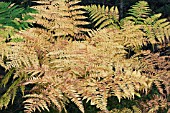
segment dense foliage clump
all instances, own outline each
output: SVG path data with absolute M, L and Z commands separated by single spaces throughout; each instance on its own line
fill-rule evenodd
M 73 0 L 33 1 L 22 1 L 0 2 L 0 54 L 0 108 L 3 113 L 11 112 L 22 113 L 44 112 L 61 113 L 67 112 L 72 113 L 122 113 L 126 112 L 131 113 L 150 113 L 155 112 L 159 113 L 170 112 L 170 104 L 169 102 L 170 92 L 170 23 L 167 18 L 162 18 L 162 13 L 154 13 L 147 1 L 138 1 L 125 12 L 123 6 L 112 6 L 117 2 L 109 4 L 109 1 L 93 3 Z

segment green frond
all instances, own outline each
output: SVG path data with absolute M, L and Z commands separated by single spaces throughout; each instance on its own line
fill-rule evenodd
M 91 20 L 94 25 L 94 27 L 101 29 L 105 27 L 118 28 L 119 28 L 119 13 L 117 7 L 114 6 L 110 8 L 107 6 L 102 5 L 104 6 L 97 5 L 99 6 L 93 5 L 90 6 L 86 6 L 85 8 L 89 13 L 90 20 Z
M 4 106 L 6 109 L 9 104 L 11 100 L 12 104 L 13 104 L 13 103 L 17 93 L 17 91 L 19 87 L 18 85 L 21 81 L 21 79 L 19 78 L 15 80 L 14 80 L 12 84 L 7 90 L 0 98 L 1 103 L 0 104 L 1 104 L 1 108 L 0 108 L 1 110 Z
M 35 13 L 36 11 L 34 9 L 30 8 L 25 8 L 27 9 L 21 8 L 17 5 L 10 3 L 0 2 L 0 13 L 1 11 L 0 15 L 1 19 L 0 17 L 0 26 L 1 28 L 7 26 L 11 26 L 15 28 L 16 29 L 24 29 L 28 28 L 30 24 L 27 20 L 33 19 L 33 17 L 28 14 L 31 13 Z
M 140 29 L 144 31 L 145 34 L 146 32 L 147 41 L 152 44 L 155 45 L 153 44 L 167 45 L 165 44 L 169 43 L 170 36 L 169 35 L 170 23 L 166 20 L 168 19 L 161 19 L 161 14 L 151 14 L 151 11 L 149 7 L 148 8 L 148 3 L 145 1 L 139 1 L 139 2 L 134 5 L 133 5 L 131 9 L 129 9 L 129 17 L 128 15 L 125 19 L 125 21 L 129 20 L 135 23 L 133 24 L 136 25 L 141 25 L 141 27 Z
M 129 14 L 128 12 L 129 16 L 127 17 L 126 18 L 135 22 L 135 24 L 142 24 L 146 18 L 150 16 L 151 12 L 151 8 L 150 10 L 148 3 L 145 1 L 140 1 L 138 2 L 134 5 L 130 8 L 132 9 L 129 9 Z
M 154 44 L 155 43 L 151 41 L 154 40 L 152 41 L 157 40 L 159 41 L 156 43 L 163 44 L 168 43 L 170 39 L 170 34 L 168 33 L 170 30 L 170 23 L 166 20 L 168 19 L 160 19 L 161 15 L 161 14 L 156 14 L 152 16 L 151 17 L 146 19 L 145 22 L 147 24 L 145 28 L 144 28 L 150 41 Z
M 6 85 L 9 81 L 9 80 L 14 72 L 14 68 L 10 70 L 9 71 L 4 77 L 1 82 L 0 86 L 1 86 L 5 87 Z

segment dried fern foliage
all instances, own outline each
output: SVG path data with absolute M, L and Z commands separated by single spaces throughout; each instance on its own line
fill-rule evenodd
M 39 10 L 39 14 L 34 15 L 35 17 L 34 23 L 38 24 L 45 27 L 49 33 L 50 32 L 51 32 L 53 37 L 67 37 L 67 36 L 76 38 L 80 38 L 80 36 L 84 34 L 84 32 L 88 31 L 88 28 L 85 26 L 89 25 L 89 23 L 86 19 L 87 17 L 85 16 L 86 12 L 82 7 L 84 7 L 80 5 L 80 1 L 67 1 L 63 0 L 57 1 L 59 0 L 53 0 L 53 1 L 49 3 L 44 1 L 45 2 L 41 1 L 37 2 L 44 5 L 41 5 L 32 7 L 38 10 Z
M 45 4 L 43 5 L 33 7 L 39 9 L 39 14 L 34 14 L 35 18 L 34 23 L 44 26 L 44 28 L 34 28 L 24 31 L 14 31 L 15 35 L 10 35 L 13 40 L 5 41 L 7 36 L 11 33 L 0 35 L 0 44 L 2 48 L 0 48 L 0 65 L 6 69 L 6 74 L 1 81 L 1 87 L 6 86 L 10 86 L 4 92 L 0 94 L 0 108 L 7 107 L 9 103 L 14 101 L 17 92 L 20 88 L 22 92 L 24 100 L 24 112 L 27 113 L 40 112 L 44 110 L 50 111 L 50 107 L 53 107 L 60 112 L 67 111 L 65 105 L 72 101 L 79 109 L 82 113 L 86 113 L 82 101 L 90 102 L 91 105 L 94 105 L 104 113 L 123 112 L 155 112 L 159 110 L 158 108 L 167 109 L 169 105 L 168 98 L 170 90 L 169 83 L 170 72 L 168 51 L 162 55 L 158 53 L 162 52 L 152 53 L 149 50 L 145 51 L 141 50 L 150 43 L 162 47 L 161 49 L 165 49 L 169 48 L 169 23 L 164 19 L 159 19 L 160 15 L 156 15 L 150 16 L 148 11 L 150 11 L 146 2 L 139 2 L 133 6 L 129 16 L 121 20 L 118 17 L 118 12 L 116 7 L 98 6 L 88 6 L 84 7 L 78 4 L 80 2 L 70 1 L 60 1 L 54 0 L 48 4 L 44 1 L 38 1 Z M 160 96 L 154 96 L 149 100 L 138 102 L 142 107 L 132 106 L 132 110 L 127 108 L 121 109 L 112 109 L 110 112 L 107 107 L 108 103 L 108 98 L 113 96 L 116 97 L 119 102 L 123 99 L 135 99 L 135 97 L 141 97 L 145 94 L 149 94 L 155 84 L 156 87 Z M 91 30 L 82 28 L 83 25 L 90 24 L 83 20 L 87 17 L 83 15 L 85 12 L 90 14 L 90 19 L 96 28 Z M 84 35 L 79 38 L 87 39 L 82 41 L 75 41 L 63 39 L 62 37 L 72 37 L 76 39 L 81 33 Z M 129 51 L 134 51 L 134 54 L 128 57 Z M 17 36 L 22 41 L 15 41 Z M 143 12 L 135 13 L 141 8 Z M 147 102 L 146 106 L 142 102 Z M 157 102 L 165 103 L 162 105 Z M 56 41 L 53 37 L 57 37 Z M 85 31 L 87 35 L 84 34 Z

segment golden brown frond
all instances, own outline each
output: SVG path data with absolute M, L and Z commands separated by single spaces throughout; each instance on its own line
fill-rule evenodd
M 168 98 L 164 98 L 163 96 L 154 95 L 151 100 L 145 101 L 147 102 L 142 102 L 140 103 L 143 108 L 143 112 L 153 113 L 154 111 L 154 113 L 158 111 L 158 110 L 162 112 L 163 112 L 164 109 L 168 109 L 168 107 L 170 104 L 167 99 Z
M 61 37 L 70 36 L 75 38 L 77 37 L 81 38 L 83 37 L 79 37 L 78 34 L 84 34 L 80 32 L 83 32 L 88 30 L 88 29 L 82 26 L 88 25 L 89 24 L 86 20 L 87 17 L 83 15 L 86 13 L 82 8 L 82 7 L 79 3 L 80 1 L 76 2 L 78 1 L 61 1 L 53 0 L 51 4 L 47 4 L 33 7 L 36 8 L 38 11 L 39 9 L 39 14 L 34 15 L 35 17 L 34 23 L 35 22 L 36 24 L 43 25 L 47 30 L 48 28 L 48 32 L 51 32 L 53 37 Z
M 91 38 L 92 42 L 94 42 L 96 45 L 98 41 L 99 43 L 100 41 L 100 45 L 103 41 L 106 42 L 106 40 L 109 45 L 109 41 L 110 43 L 114 43 L 113 45 L 115 46 L 111 46 L 107 45 L 110 47 L 108 48 L 112 47 L 117 48 L 117 51 L 122 52 L 121 49 L 121 48 L 123 49 L 127 48 L 125 49 L 139 50 L 145 43 L 146 45 L 146 39 L 144 38 L 145 34 L 140 30 L 141 26 L 134 25 L 131 23 L 126 22 L 126 24 L 124 24 L 123 28 L 119 30 L 120 29 L 114 29 L 116 30 L 105 28 L 106 29 L 101 29 L 101 30 L 88 32 L 88 34 Z M 114 52 L 116 51 L 111 51 Z
M 166 56 L 160 56 L 160 53 L 153 54 L 151 53 L 149 54 L 144 58 L 143 63 L 146 63 L 146 67 L 143 69 L 146 74 L 153 79 L 154 79 L 154 82 L 160 93 L 161 94 L 165 96 L 165 95 L 169 95 L 170 93 L 170 84 L 169 86 L 170 80 L 169 82 L 170 78 L 170 75 L 169 77 L 170 73 L 169 71 L 170 61 L 169 63 L 170 57 L 165 55 Z M 164 91 L 165 89 L 166 93 Z

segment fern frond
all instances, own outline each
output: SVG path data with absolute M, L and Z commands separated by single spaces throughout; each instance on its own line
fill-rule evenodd
M 64 45 L 61 46 L 59 42 L 58 42 L 60 49 L 59 51 L 53 51 L 48 53 L 47 56 L 49 59 L 49 65 L 48 70 L 42 78 L 35 79 L 35 84 L 37 83 L 48 84 L 52 86 L 50 92 L 54 88 L 60 90 L 57 90 L 64 93 L 63 96 L 68 98 L 72 100 L 79 108 L 83 113 L 83 108 L 81 102 L 81 98 L 86 99 L 91 101 L 91 104 L 95 105 L 102 110 L 107 110 L 107 98 L 111 96 L 117 96 L 119 99 L 124 98 L 132 98 L 136 95 L 139 95 L 139 91 L 143 90 L 147 91 L 151 87 L 152 81 L 148 78 L 142 75 L 139 71 L 133 71 L 133 67 L 129 67 L 129 62 L 123 62 L 123 65 L 120 67 L 114 65 L 117 64 L 122 64 L 121 60 L 126 58 L 124 56 L 125 54 L 124 47 L 117 43 L 113 43 L 111 38 L 109 36 L 104 38 L 100 36 L 98 39 L 93 38 L 91 41 L 87 42 L 88 41 L 80 42 L 75 42 L 63 41 L 61 40 Z M 112 71 L 113 67 L 116 67 L 116 72 Z M 31 80 L 28 80 L 28 83 L 31 84 Z M 123 70 L 119 74 L 119 69 Z M 135 63 L 131 65 L 140 65 Z M 114 80 L 112 76 L 116 76 Z M 64 85 L 63 87 L 62 84 L 67 86 L 67 89 Z M 123 52 L 116 52 L 120 50 Z M 141 68 L 134 68 L 137 70 Z M 132 81 L 136 81 L 133 84 Z M 60 87 L 56 84 L 60 84 Z M 40 90 L 36 93 L 41 92 Z M 113 54 L 109 56 L 108 54 Z M 123 72 L 124 68 L 125 72 Z M 130 72 L 128 75 L 128 71 Z M 50 74 L 51 76 L 47 75 Z M 140 79 L 141 81 L 137 80 Z
M 102 5 L 104 6 L 97 5 L 99 6 L 93 5 L 90 6 L 86 6 L 85 10 L 86 9 L 89 12 L 90 18 L 92 22 L 94 25 L 94 27 L 101 29 L 105 27 L 118 28 L 119 28 L 119 13 L 117 7 L 114 7 L 114 6 L 110 8 L 107 6 Z
M 165 95 L 169 95 L 170 90 L 169 89 L 169 73 L 170 73 L 168 69 L 170 64 L 169 61 L 169 56 L 159 56 L 158 52 L 157 54 L 150 54 L 152 53 L 148 54 L 144 59 L 146 60 L 142 60 L 143 62 L 144 64 L 145 62 L 145 67 L 143 69 L 147 75 L 148 72 L 148 76 L 150 76 L 154 79 L 154 83 L 156 86 L 160 94 Z M 164 92 L 165 90 L 166 92 L 166 93 Z
M 162 45 L 167 46 L 167 43 L 169 43 L 170 37 L 169 39 L 170 35 L 169 36 L 170 23 L 166 20 L 168 19 L 160 19 L 161 15 L 162 14 L 155 14 L 151 15 L 151 11 L 149 7 L 148 8 L 148 3 L 145 1 L 139 1 L 139 2 L 132 6 L 132 7 L 129 11 L 129 16 L 125 18 L 125 20 L 129 20 L 133 22 L 134 22 L 135 25 L 140 25 L 144 27 L 140 28 L 146 33 L 147 41 L 152 44 L 158 44 Z
M 45 109 L 49 111 L 48 105 L 46 104 L 50 104 L 45 102 L 48 102 L 46 98 L 45 97 L 41 95 L 33 94 L 32 95 L 30 94 L 23 97 L 26 97 L 24 98 L 28 97 L 31 99 L 27 99 L 25 102 L 24 100 L 25 106 L 24 108 L 26 109 L 25 112 L 27 113 L 31 113 L 36 111 L 37 108 L 41 113 L 41 108 L 42 110 L 46 110 Z
M 0 50 L 1 52 L 0 57 L 1 55 L 1 59 L 2 65 L 6 70 L 7 73 L 4 76 L 1 82 L 1 87 L 4 86 L 4 91 L 1 93 L 3 93 L 0 98 L 1 102 L 1 108 L 3 107 L 7 107 L 10 101 L 13 103 L 19 89 L 20 88 L 22 89 L 22 93 L 24 94 L 24 89 L 26 89 L 22 86 L 20 87 L 20 85 L 25 79 L 29 77 L 29 74 L 24 70 L 27 70 L 29 68 L 38 68 L 39 66 L 39 61 L 35 51 L 32 47 L 28 47 L 26 43 L 24 42 L 12 42 L 8 41 L 10 42 L 0 42 L 1 46 L 4 45 Z M 13 38 L 13 36 L 10 37 Z M 12 82 L 9 81 L 12 80 Z M 15 34 L 14 36 L 16 36 Z
M 67 98 L 74 102 L 79 108 L 82 112 L 84 112 L 84 108 L 81 101 L 80 97 L 75 88 L 74 88 L 75 86 L 70 84 L 70 81 L 72 84 L 72 81 L 59 77 L 56 76 L 58 75 L 54 75 L 51 77 L 47 77 L 48 75 L 41 78 L 40 78 L 29 80 L 25 83 L 25 85 L 30 84 L 38 84 L 30 91 L 34 94 L 29 94 L 24 97 L 28 99 L 25 101 L 25 105 L 26 111 L 27 112 L 37 109 L 41 110 L 40 109 L 40 108 L 44 110 L 44 109 L 48 109 L 48 105 L 49 106 L 52 104 L 54 104 L 60 112 L 61 112 L 64 107 L 65 107 L 64 105 L 67 100 Z M 35 105 L 32 101 L 32 99 L 36 100 L 39 102 L 43 101 L 43 103 L 35 103 Z M 42 93 L 41 98 L 37 95 L 40 93 L 41 95 Z M 51 74 L 51 72 L 47 72 L 44 74 Z M 48 104 L 43 104 L 46 103 Z M 31 103 L 30 101 L 31 99 Z M 27 104 L 28 103 L 30 104 Z
M 102 110 L 107 110 L 107 102 L 108 94 L 107 94 L 108 92 L 105 87 L 102 86 L 105 85 L 92 78 L 88 78 L 88 79 L 81 81 L 82 82 L 78 85 L 81 85 L 81 90 L 79 87 L 79 92 L 82 93 L 83 99 L 86 100 L 84 99 L 88 100 L 86 102 L 90 101 L 91 105 L 96 105 L 96 107 L 101 109 Z
M 145 32 L 144 34 L 140 29 L 141 27 L 140 25 L 138 26 L 133 25 L 131 22 L 127 22 L 127 23 L 123 25 L 121 30 L 104 29 L 96 31 L 93 31 L 89 32 L 89 36 L 93 37 L 92 38 L 92 41 L 92 42 L 96 43 L 95 42 L 103 41 L 105 43 L 106 41 L 109 45 L 109 42 L 115 44 L 111 44 L 114 46 L 109 46 L 109 48 L 112 47 L 115 49 L 117 48 L 117 50 L 114 52 L 116 52 L 118 49 L 121 54 L 122 53 L 121 49 L 123 50 L 123 52 L 125 48 L 130 48 L 134 50 L 139 50 L 139 48 L 141 48 L 144 44 L 145 46 L 146 41 L 144 37 L 145 36 Z M 93 40 L 97 40 L 95 41 L 93 41 Z M 101 43 L 103 42 L 99 42 Z M 98 43 L 95 44 L 96 45 Z M 122 48 L 120 49 L 118 48 Z M 108 40 L 110 41 L 107 41 Z
M 53 33 L 53 37 L 66 37 L 68 36 L 75 37 L 75 39 L 78 34 L 82 34 L 83 36 L 83 32 L 89 31 L 87 30 L 89 29 L 85 26 L 89 25 L 89 22 L 85 20 L 87 19 L 86 15 L 85 17 L 86 11 L 83 10 L 82 6 L 79 5 L 79 2 L 75 1 L 71 1 L 67 2 L 63 1 L 52 1 L 52 5 L 48 4 L 40 6 L 37 6 L 35 7 L 40 13 L 36 15 L 34 15 L 35 17 L 34 23 L 41 25 L 45 27 L 45 29 L 48 29 L 48 33 L 49 32 Z M 76 38 L 80 38 L 82 37 L 78 37 Z M 59 5 L 54 5 L 57 4 Z
M 8 106 L 9 102 L 14 101 L 19 87 L 24 95 L 25 93 L 24 100 L 25 112 L 28 113 L 45 110 L 49 111 L 51 107 L 55 107 L 60 113 L 64 109 L 66 104 L 71 101 L 77 106 L 82 113 L 86 112 L 85 111 L 82 101 L 85 100 L 90 101 L 90 104 L 95 106 L 104 112 L 109 112 L 107 108 L 108 98 L 113 96 L 118 98 L 119 103 L 123 99 L 134 99 L 135 96 L 141 97 L 141 92 L 149 93 L 154 83 L 157 88 L 159 94 L 165 98 L 161 98 L 153 97 L 166 103 L 166 96 L 169 95 L 169 57 L 165 56 L 149 54 L 139 55 L 137 54 L 131 57 L 127 58 L 127 49 L 133 50 L 135 53 L 138 49 L 140 51 L 142 46 L 150 40 L 150 39 L 146 31 L 155 33 L 158 38 L 160 34 L 155 30 L 166 29 L 164 36 L 168 37 L 169 23 L 164 19 L 159 19 L 160 15 L 149 16 L 148 14 L 149 10 L 146 2 L 139 2 L 143 6 L 137 8 L 138 4 L 131 11 L 138 11 L 130 16 L 132 17 L 123 19 L 119 22 L 117 7 L 95 6 L 87 6 L 86 10 L 89 12 L 91 18 L 94 23 L 96 28 L 100 28 L 96 30 L 92 30 L 88 32 L 88 40 L 84 41 L 79 41 L 65 40 L 59 37 L 75 37 L 82 34 L 87 30 L 83 29 L 79 29 L 79 25 L 87 25 L 84 8 L 78 1 L 66 1 L 62 0 L 60 1 L 52 1 L 51 4 L 46 4 L 42 6 L 35 6 L 40 12 L 40 14 L 34 15 L 36 18 L 36 24 L 40 24 L 45 27 L 42 29 L 33 28 L 29 30 L 20 32 L 16 32 L 17 35 L 22 36 L 23 40 L 18 42 L 12 41 L 5 42 L 3 38 L 0 38 L 2 48 L 0 48 L 0 62 L 7 71 L 8 72 L 2 81 L 2 86 L 10 86 L 2 94 L 0 101 L 0 108 Z M 137 107 L 133 106 L 132 109 L 125 108 L 116 111 L 141 112 Z M 25 94 L 27 90 L 27 85 L 31 90 Z M 160 107 L 165 109 L 166 104 Z M 9 79 L 13 79 L 12 83 L 10 83 Z M 55 37 L 58 40 L 51 40 Z M 3 35 L 7 37 L 9 33 Z M 148 108 L 156 109 L 152 106 Z M 140 11 L 143 7 L 144 11 Z M 115 28 L 116 25 L 119 28 Z M 152 103 L 153 101 L 147 102 Z M 15 39 L 16 34 L 13 39 Z
M 139 103 L 143 106 L 143 111 L 146 112 L 150 113 L 155 112 L 164 112 L 164 108 L 165 109 L 169 110 L 168 109 L 169 104 L 168 106 L 169 103 L 168 100 L 162 96 L 154 95 L 151 100 L 144 102 Z
M 134 4 L 130 10 L 129 8 L 129 13 L 127 13 L 131 16 L 126 17 L 126 18 L 135 22 L 135 24 L 143 24 L 145 19 L 151 14 L 151 9 L 149 7 L 148 3 L 145 1 L 141 1 L 137 2 L 135 5 Z
M 33 8 L 29 8 L 23 9 L 25 8 L 20 8 L 18 5 L 10 3 L 2 2 L 0 2 L 0 13 L 1 11 L 0 18 L 1 16 L 0 21 L 0 27 L 9 26 L 11 26 L 15 28 L 16 29 L 25 29 L 29 27 L 30 23 L 27 21 L 34 18 L 28 14 L 31 13 L 36 13 L 36 10 L 32 9 Z
M 145 21 L 146 25 L 146 27 L 144 28 L 146 32 L 148 37 L 149 37 L 149 41 L 154 44 L 155 43 L 156 43 L 163 45 L 167 45 L 165 44 L 169 43 L 170 39 L 170 33 L 169 35 L 170 27 L 170 23 L 166 20 L 168 19 L 160 19 L 161 15 L 162 14 L 156 14 L 152 16 L 151 17 L 146 19 Z
M 11 100 L 12 104 L 13 104 L 15 98 L 17 93 L 18 88 L 19 88 L 18 84 L 21 82 L 21 78 L 19 78 L 15 80 L 14 81 L 12 84 L 7 90 L 0 98 L 0 100 L 1 104 L 0 102 L 1 106 L 0 104 L 1 108 L 0 108 L 1 110 L 4 106 L 6 109 L 9 104 Z
M 121 73 L 120 72 L 115 74 L 115 76 L 113 80 L 113 81 L 115 82 L 111 82 L 112 80 L 110 80 L 108 81 L 110 85 L 110 87 L 108 84 L 108 87 L 112 88 L 111 89 L 111 93 L 112 91 L 113 95 L 117 96 L 120 102 L 121 97 L 122 98 L 134 98 L 134 94 L 135 95 L 139 96 L 137 95 L 139 94 L 138 91 L 145 90 L 147 93 L 147 89 L 149 89 L 151 87 L 152 83 L 153 82 L 146 77 L 141 75 L 142 74 L 138 71 L 128 71 L 124 74 L 126 75 L 121 75 Z M 132 83 L 129 81 L 133 81 L 133 83 Z M 108 79 L 107 77 L 106 81 Z M 125 80 L 127 81 L 124 81 Z

